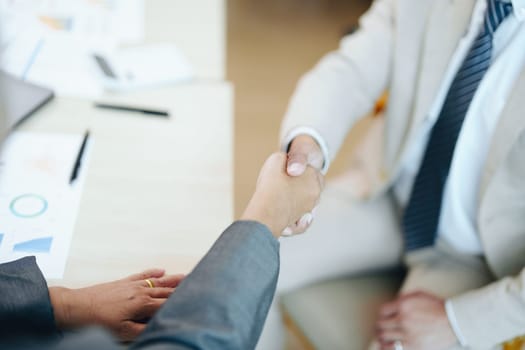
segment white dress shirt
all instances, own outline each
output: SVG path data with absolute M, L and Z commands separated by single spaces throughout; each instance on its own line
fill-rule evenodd
M 444 190 L 442 206 L 438 226 L 438 235 L 460 252 L 470 254 L 482 254 L 483 252 L 477 229 L 477 210 L 479 186 L 492 136 L 511 89 L 520 72 L 525 60 L 525 27 L 522 23 L 521 14 L 525 8 L 523 1 L 515 1 L 523 4 L 514 4 L 514 12 L 498 27 L 493 40 L 493 59 L 491 65 L 478 88 L 468 110 L 455 147 L 449 174 Z M 394 187 L 394 192 L 399 202 L 403 206 L 408 203 L 413 184 L 421 163 L 431 130 L 438 117 L 450 86 L 455 76 L 483 25 L 486 4 L 486 0 L 479 0 L 475 7 L 469 28 L 453 56 L 441 87 L 414 144 L 408 147 L 403 159 L 400 176 Z

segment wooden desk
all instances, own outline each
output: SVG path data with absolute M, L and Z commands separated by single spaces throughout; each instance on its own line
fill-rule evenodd
M 145 39 L 147 43 L 171 42 L 175 44 L 188 58 L 194 67 L 197 79 L 204 79 L 225 80 L 225 55 L 226 45 L 225 0 L 145 0 Z
M 196 84 L 112 97 L 113 101 L 133 101 L 133 105 L 144 105 L 170 109 L 171 119 L 146 116 L 134 113 L 95 109 L 91 102 L 79 99 L 58 98 L 45 107 L 24 124 L 22 130 L 83 133 L 88 127 L 93 135 L 89 166 L 82 170 L 88 172 L 64 278 L 50 283 L 71 286 L 79 286 L 123 277 L 150 267 L 163 267 L 172 273 L 189 271 L 205 253 L 223 230 L 231 223 L 233 216 L 232 189 L 232 87 L 227 83 Z

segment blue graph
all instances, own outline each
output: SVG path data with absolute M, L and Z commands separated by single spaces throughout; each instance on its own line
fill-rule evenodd
M 31 240 L 18 243 L 14 245 L 13 250 L 15 252 L 38 253 L 48 253 L 50 250 L 53 238 L 54 237 L 44 237 Z

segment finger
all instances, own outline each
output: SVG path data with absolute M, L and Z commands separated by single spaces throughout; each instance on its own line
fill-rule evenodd
M 149 278 L 152 283 L 154 287 L 168 287 L 172 288 L 176 287 L 184 278 L 186 276 L 182 274 L 179 274 L 175 275 L 170 275 L 164 276 L 160 278 Z
M 399 301 L 396 299 L 395 301 L 387 303 L 381 306 L 379 314 L 380 318 L 386 318 L 394 315 L 398 312 L 399 306 Z
M 324 177 L 321 173 L 320 171 L 310 164 L 307 165 L 305 172 L 304 170 L 303 174 L 308 175 L 310 183 L 312 190 L 314 190 L 319 194 L 321 193 L 324 187 Z
M 280 234 L 285 237 L 290 237 L 299 234 L 303 232 L 298 226 L 298 224 L 297 222 L 287 227 L 287 228 Z
M 132 341 L 138 337 L 144 330 L 147 324 L 128 320 L 124 322 L 122 326 L 117 333 L 118 338 L 123 341 Z
M 400 330 L 388 330 L 390 331 L 385 331 L 379 332 L 377 336 L 378 340 L 381 344 L 385 344 L 392 343 L 396 341 L 403 341 L 404 337 L 404 333 Z
M 316 216 L 319 209 L 319 202 L 311 211 L 312 217 L 315 217 Z
M 316 173 L 318 184 L 319 182 L 320 190 L 322 191 L 324 189 L 325 185 L 325 180 L 323 175 L 319 171 Z
M 138 306 L 137 311 L 136 309 L 134 315 L 133 319 L 137 320 L 148 319 L 152 317 L 160 308 L 164 303 L 167 300 L 163 298 L 148 298 L 150 299 L 146 302 Z
M 157 278 L 161 277 L 165 274 L 165 270 L 156 268 L 154 269 L 149 269 L 136 274 L 131 275 L 123 280 L 134 281 L 142 280 L 150 278 Z
M 395 330 L 400 330 L 401 328 L 401 324 L 398 316 L 396 314 L 396 316 L 388 318 L 378 320 L 377 323 L 376 328 L 377 326 L 378 331 Z
M 434 296 L 424 291 L 419 290 L 415 290 L 410 292 L 404 293 L 400 295 L 399 300 L 403 300 L 403 301 L 411 299 L 424 298 L 433 298 Z
M 282 236 L 286 237 L 291 236 L 293 235 L 293 231 L 291 227 L 287 227 L 282 231 L 281 236 Z
M 312 213 L 305 213 L 299 220 L 297 223 L 296 229 L 296 233 L 304 233 L 310 226 L 313 220 L 313 216 Z
M 379 349 L 382 350 L 397 350 L 395 343 L 396 342 L 385 342 L 383 343 L 379 342 Z M 405 348 L 404 348 L 402 349 L 407 349 Z
M 291 236 L 304 233 L 309 227 L 311 224 L 313 220 L 313 215 L 310 213 L 305 213 L 299 220 L 293 224 L 287 227 L 281 234 L 283 236 Z
M 293 236 L 302 234 L 306 231 L 308 227 L 305 227 L 304 224 L 299 224 L 299 222 L 298 222 L 294 225 L 290 226 L 291 230 L 291 232 L 290 236 Z
M 306 169 L 308 162 L 308 158 L 306 154 L 301 152 L 297 152 L 291 151 L 288 155 L 287 167 L 287 171 L 288 175 L 293 176 L 299 176 L 303 174 Z
M 169 297 L 173 292 L 176 288 L 164 287 L 158 287 L 154 288 L 148 288 L 146 292 L 151 298 L 156 298 L 165 299 Z
M 323 154 L 320 152 L 309 152 L 308 155 L 308 164 L 318 171 L 319 171 L 323 168 L 324 158 Z

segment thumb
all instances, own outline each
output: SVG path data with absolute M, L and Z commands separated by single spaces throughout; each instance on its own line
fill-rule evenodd
M 287 174 L 290 176 L 299 176 L 303 174 L 306 169 L 308 162 L 308 156 L 304 153 L 296 152 L 292 152 L 288 154 L 287 169 Z
M 302 175 L 305 171 L 308 164 L 308 158 L 306 154 L 302 153 L 291 153 L 288 155 L 287 166 L 287 171 L 288 175 L 293 176 L 298 176 Z

